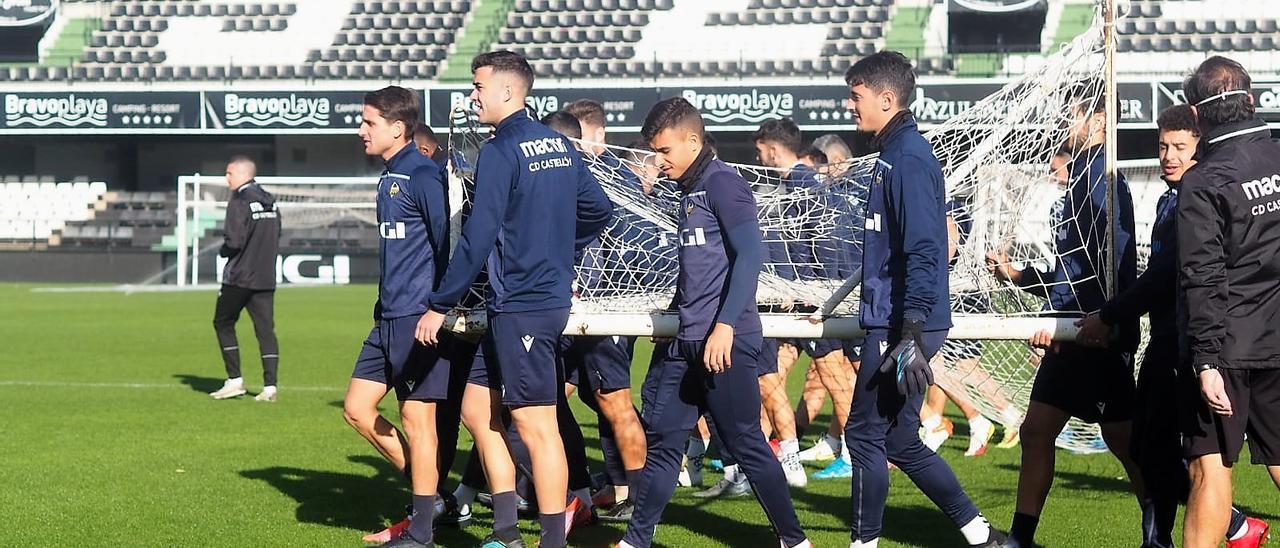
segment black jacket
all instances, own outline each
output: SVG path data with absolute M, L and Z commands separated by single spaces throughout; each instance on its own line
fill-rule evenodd
M 276 287 L 276 261 L 278 253 L 281 223 L 274 197 L 253 180 L 234 191 L 228 202 L 224 228 L 224 242 L 218 254 L 229 259 L 223 271 L 222 284 L 256 290 L 270 290 Z
M 1211 364 L 1234 369 L 1280 369 L 1280 144 L 1272 139 L 1265 123 L 1257 119 L 1219 127 L 1202 138 L 1202 160 L 1187 172 L 1181 186 L 1177 219 L 1180 283 L 1186 297 L 1187 339 L 1192 364 Z

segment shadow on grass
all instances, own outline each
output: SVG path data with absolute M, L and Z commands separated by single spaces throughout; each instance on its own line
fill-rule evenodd
M 365 532 L 375 531 L 404 518 L 406 506 L 411 500 L 406 481 L 397 469 L 379 457 L 365 455 L 348 457 L 352 462 L 368 466 L 374 470 L 374 476 L 321 470 L 312 470 L 283 466 L 241 471 L 240 475 L 248 479 L 264 481 L 297 502 L 296 517 L 298 522 L 344 528 Z M 437 540 L 446 545 L 476 545 L 491 525 L 474 519 L 469 530 L 443 526 L 437 530 Z
M 906 506 L 891 505 L 884 511 L 881 538 L 911 546 L 939 546 L 956 545 L 963 541 L 957 528 L 939 509 L 933 506 L 918 505 Z M 837 518 L 841 523 L 848 524 L 852 516 L 851 504 L 848 495 L 827 495 L 810 491 L 794 490 L 792 496 L 799 510 L 802 511 L 826 513 Z
M 189 387 L 195 391 L 205 394 L 215 391 L 222 387 L 225 379 L 185 374 L 176 374 L 174 376 L 180 383 Z
M 1065 469 L 1063 463 L 1059 463 L 1054 473 L 1054 489 L 1065 489 L 1095 492 L 1102 491 L 1108 491 L 1120 493 L 1130 493 L 1132 488 L 1130 483 L 1126 477 L 1118 478 L 1113 475 L 1116 471 L 1108 469 L 1099 469 L 1098 473 L 1081 472 Z M 1006 463 L 997 465 L 1003 469 L 1018 473 L 1021 467 L 1014 464 Z M 1098 455 L 1097 458 L 1108 458 L 1115 462 L 1112 455 Z M 1118 473 L 1124 474 L 1123 468 Z

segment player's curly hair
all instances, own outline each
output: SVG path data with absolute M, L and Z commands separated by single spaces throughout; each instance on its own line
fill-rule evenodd
M 1189 131 L 1194 135 L 1199 136 L 1199 130 L 1195 116 L 1190 106 L 1185 104 L 1175 105 L 1165 108 L 1158 116 L 1157 124 L 1160 131 Z
M 659 102 L 649 111 L 641 130 L 641 136 L 644 141 L 651 142 L 656 135 L 666 129 L 679 127 L 691 130 L 701 138 L 705 140 L 705 127 L 701 116 L 697 109 L 683 97 L 673 97 Z

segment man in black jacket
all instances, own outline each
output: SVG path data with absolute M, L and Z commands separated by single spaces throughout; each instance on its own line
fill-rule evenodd
M 1178 421 L 1180 407 L 1198 402 L 1199 396 L 1189 374 L 1179 374 L 1179 332 L 1176 310 L 1177 278 L 1177 244 L 1176 213 L 1180 183 L 1187 170 L 1195 164 L 1194 156 L 1201 136 L 1191 106 L 1183 104 L 1166 108 L 1158 118 L 1161 177 L 1169 188 L 1159 199 L 1151 232 L 1151 253 L 1145 271 L 1132 286 L 1107 302 L 1099 311 L 1078 321 L 1077 343 L 1086 346 L 1104 347 L 1108 345 L 1110 328 L 1121 321 L 1132 321 L 1147 313 L 1150 318 L 1150 338 L 1145 350 L 1138 377 L 1131 448 L 1132 457 L 1140 468 L 1147 490 L 1147 499 L 1142 502 L 1144 548 L 1172 548 L 1178 503 L 1186 500 L 1190 485 L 1182 453 L 1182 436 Z M 1229 548 L 1256 548 L 1258 539 L 1266 534 L 1269 525 L 1232 507 L 1227 539 Z
M 254 324 L 264 369 L 264 389 L 254 400 L 272 402 L 277 400 L 278 345 L 274 331 L 273 304 L 276 281 L 276 265 L 281 224 L 274 197 L 255 182 L 256 166 L 247 156 L 234 156 L 227 165 L 226 178 L 231 192 L 224 225 L 224 242 L 218 254 L 227 259 L 222 275 L 222 287 L 219 292 L 213 323 L 221 350 L 228 378 L 220 389 L 210 394 L 215 400 L 233 398 L 246 393 L 240 371 L 240 361 L 235 326 L 241 311 L 247 308 Z
M 1249 74 L 1239 63 L 1217 55 L 1204 61 L 1183 85 L 1187 101 L 1195 110 L 1202 135 L 1199 163 L 1183 178 L 1177 218 L 1180 284 L 1185 293 L 1186 343 L 1204 402 L 1188 422 L 1183 445 L 1190 464 L 1192 485 L 1184 529 L 1185 547 L 1217 546 L 1228 527 L 1232 487 L 1231 471 L 1247 435 L 1254 464 L 1267 464 L 1274 479 L 1280 471 L 1280 320 L 1280 197 L 1280 144 L 1271 139 L 1266 123 L 1256 118 Z

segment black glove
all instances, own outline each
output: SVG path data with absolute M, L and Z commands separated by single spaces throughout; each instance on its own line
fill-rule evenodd
M 924 394 L 929 386 L 934 384 L 931 368 L 924 354 L 921 339 L 921 321 L 906 321 L 901 330 L 900 341 L 885 358 L 880 368 L 883 373 L 894 372 L 899 393 L 903 395 L 916 394 Z

